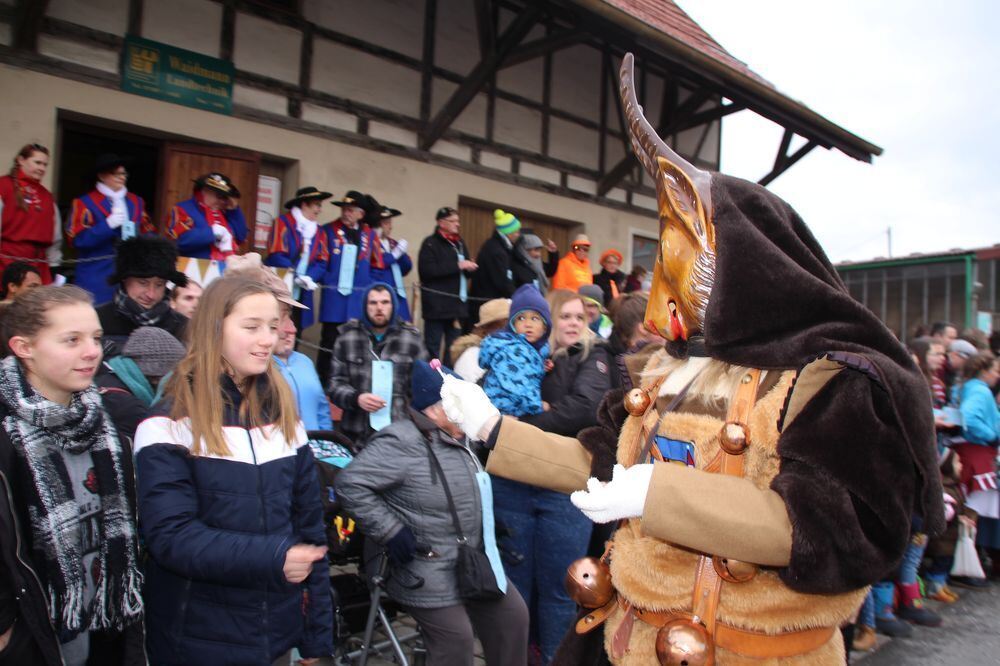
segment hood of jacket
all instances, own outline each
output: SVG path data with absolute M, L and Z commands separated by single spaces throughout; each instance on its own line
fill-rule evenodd
M 368 318 L 367 311 L 367 299 L 370 292 L 377 287 L 382 287 L 387 290 L 390 296 L 392 305 L 392 313 L 386 331 L 398 328 L 401 323 L 399 316 L 399 304 L 395 288 L 383 282 L 372 282 L 365 290 L 362 296 L 362 311 L 360 320 L 365 329 L 370 332 L 373 330 L 372 323 Z

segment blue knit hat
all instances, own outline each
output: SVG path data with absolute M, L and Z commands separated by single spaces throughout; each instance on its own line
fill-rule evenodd
M 413 364 L 411 376 L 411 395 L 410 406 L 414 409 L 420 411 L 441 401 L 441 388 L 443 384 L 443 377 L 424 360 L 416 360 Z M 447 374 L 457 377 L 462 378 L 447 367 L 441 366 L 441 370 Z
M 532 284 L 525 284 L 518 288 L 513 295 L 511 299 L 509 326 L 513 331 L 513 324 L 517 314 L 526 310 L 532 310 L 539 313 L 542 317 L 546 326 L 546 331 L 551 331 L 552 326 L 550 309 L 548 303 L 537 287 Z
M 496 230 L 505 235 L 519 231 L 521 228 L 521 221 L 513 215 L 497 208 L 494 212 Z

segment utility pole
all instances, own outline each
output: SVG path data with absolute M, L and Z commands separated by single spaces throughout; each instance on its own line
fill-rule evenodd
M 892 259 L 892 230 L 890 225 L 886 230 L 887 236 L 888 254 L 888 258 Z

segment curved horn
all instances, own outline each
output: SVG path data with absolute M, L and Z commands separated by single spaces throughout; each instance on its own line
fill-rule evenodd
M 652 178 L 657 179 L 658 170 L 656 158 L 663 158 L 678 167 L 688 176 L 701 198 L 707 212 L 711 211 L 711 173 L 700 169 L 691 164 L 672 149 L 663 141 L 645 117 L 637 99 L 634 83 L 634 57 L 632 53 L 625 53 L 620 70 L 620 96 L 633 150 L 637 158 Z

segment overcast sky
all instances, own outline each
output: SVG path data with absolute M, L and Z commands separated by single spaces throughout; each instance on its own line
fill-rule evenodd
M 892 227 L 892 256 L 1000 244 L 1000 2 L 989 0 L 954 0 L 947 2 L 892 0 L 842 0 L 835 3 L 783 0 L 678 0 L 680 6 L 727 50 L 790 97 L 799 100 L 837 124 L 883 148 L 884 154 L 867 165 L 836 151 L 817 148 L 770 185 L 770 189 L 793 205 L 811 228 L 833 261 L 867 259 L 887 255 L 886 227 Z M 756 181 L 771 169 L 783 129 L 746 110 L 724 119 L 721 171 Z

